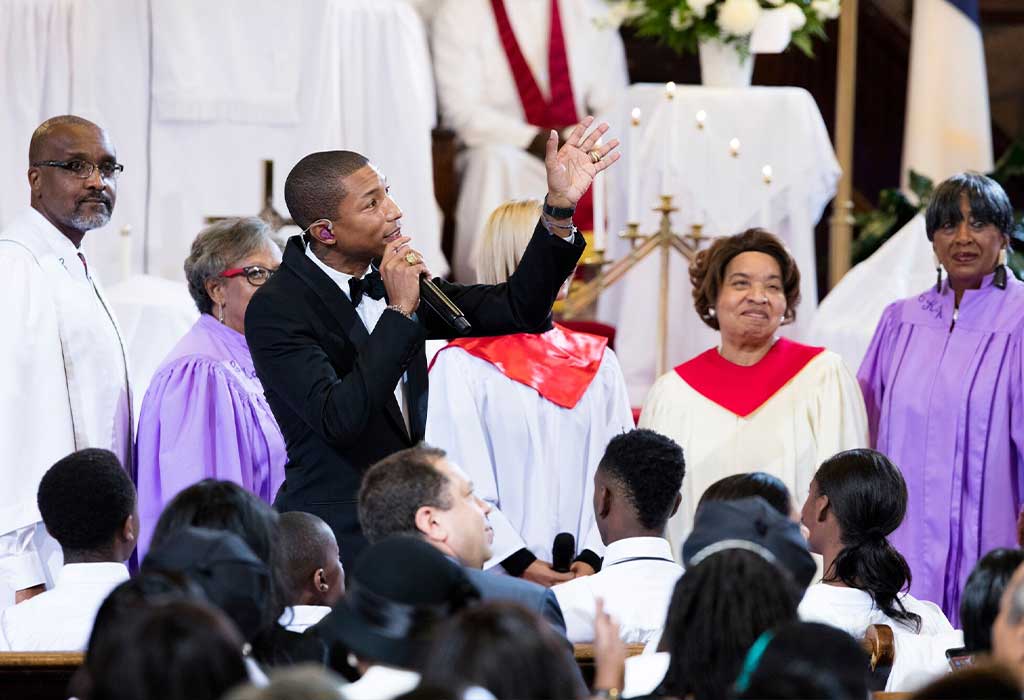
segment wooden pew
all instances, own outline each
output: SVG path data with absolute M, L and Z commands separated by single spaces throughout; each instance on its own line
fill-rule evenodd
M 862 646 L 869 657 L 871 673 L 869 687 L 874 693 L 881 693 L 884 689 L 893 666 L 895 655 L 895 646 L 892 628 L 884 624 L 877 624 L 868 627 L 861 641 Z
M 67 690 L 70 679 L 83 661 L 83 652 L 0 652 L 0 698 L 7 700 L 67 700 L 68 696 Z
M 588 688 L 592 686 L 596 669 L 594 648 L 593 644 L 574 644 L 574 655 L 576 662 L 580 669 Z M 631 644 L 627 646 L 627 657 L 640 655 L 644 648 L 644 644 Z

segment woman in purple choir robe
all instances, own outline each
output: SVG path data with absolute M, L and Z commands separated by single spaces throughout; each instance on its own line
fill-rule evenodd
M 254 292 L 276 271 L 282 256 L 265 223 L 257 218 L 227 219 L 207 227 L 196 237 L 184 266 L 189 289 L 202 315 L 175 347 L 153 377 L 142 404 L 136 442 L 136 470 L 140 522 L 139 559 L 143 557 L 162 509 L 179 491 L 205 478 L 234 481 L 271 504 L 284 477 L 286 453 L 282 434 L 265 399 L 261 383 L 257 377 L 244 334 L 245 311 Z
M 1024 286 L 1005 267 L 1005 251 L 1014 225 L 1013 211 L 1006 194 L 995 181 L 978 174 L 959 174 L 939 185 L 926 211 L 926 229 L 939 264 L 936 288 L 890 305 L 883 314 L 858 374 L 868 411 L 872 444 L 902 469 L 909 497 L 906 519 L 890 540 L 911 565 L 913 596 L 938 603 L 956 627 L 960 595 L 975 562 L 993 548 L 1016 546 L 1016 521 L 1022 502 L 1024 455 Z

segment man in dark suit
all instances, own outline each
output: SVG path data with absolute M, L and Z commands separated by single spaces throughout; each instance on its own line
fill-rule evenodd
M 365 535 L 372 543 L 393 535 L 410 535 L 420 537 L 465 567 L 469 578 L 484 599 L 512 600 L 523 605 L 544 618 L 564 637 L 566 632 L 564 616 L 552 591 L 527 580 L 481 570 L 484 564 L 491 557 L 492 529 L 486 520 L 492 506 L 476 496 L 472 484 L 457 466 L 449 462 L 441 449 L 422 445 L 397 452 L 375 464 L 366 473 L 359 495 L 359 517 Z
M 299 510 L 315 513 L 329 524 L 337 536 L 345 566 L 350 566 L 365 543 L 356 514 L 356 495 L 362 474 L 371 463 L 422 440 L 426 418 L 427 392 L 426 339 L 451 337 L 456 333 L 431 308 L 419 304 L 420 277 L 429 272 L 401 229 L 401 210 L 391 198 L 383 176 L 365 157 L 345 150 L 307 155 L 292 169 L 285 184 L 285 199 L 293 219 L 306 233 L 288 242 L 279 271 L 257 291 L 248 307 L 245 321 L 246 339 L 271 408 L 285 437 L 289 459 L 285 481 L 274 503 L 280 511 Z M 587 134 L 593 120 L 589 117 L 576 126 L 560 149 L 556 132 L 551 131 L 546 160 L 548 187 L 545 211 L 515 274 L 503 285 L 458 286 L 435 278 L 435 283 L 461 308 L 478 336 L 545 330 L 558 289 L 574 268 L 585 244 L 571 224 L 572 210 L 598 173 L 617 160 L 617 139 L 601 146 L 596 142 L 608 129 L 604 123 Z

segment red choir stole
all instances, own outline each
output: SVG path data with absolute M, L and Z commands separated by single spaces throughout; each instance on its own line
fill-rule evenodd
M 723 358 L 715 347 L 676 367 L 675 371 L 691 387 L 706 398 L 741 417 L 746 417 L 753 413 L 769 400 L 806 366 L 813 359 L 823 352 L 824 348 L 802 345 L 781 337 L 757 364 L 747 367 L 734 364 Z
M 539 334 L 523 333 L 503 336 L 472 338 L 460 338 L 452 341 L 439 352 L 455 347 L 486 361 L 511 380 L 532 388 L 547 400 L 563 408 L 572 409 L 578 404 L 598 372 L 608 340 L 602 337 L 576 331 L 554 324 L 552 330 Z
M 558 129 L 575 124 L 580 120 L 576 110 L 560 16 L 558 0 L 551 0 L 551 14 L 548 63 L 551 99 L 545 99 L 523 54 L 510 23 L 503 0 L 490 0 L 499 34 L 517 89 L 527 122 L 542 129 Z M 593 230 L 592 193 L 589 189 L 577 204 L 573 222 L 580 230 Z

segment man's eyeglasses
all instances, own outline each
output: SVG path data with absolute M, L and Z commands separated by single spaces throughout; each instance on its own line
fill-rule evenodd
M 224 271 L 219 275 L 222 277 L 231 278 L 245 275 L 247 281 L 252 285 L 257 287 L 261 286 L 273 275 L 275 271 L 258 265 L 253 265 L 240 268 L 232 268 Z
M 67 171 L 79 179 L 88 179 L 98 167 L 102 179 L 113 180 L 124 170 L 124 165 L 114 162 L 106 161 L 97 165 L 89 161 L 77 159 L 67 161 L 59 161 L 51 160 L 34 162 L 30 165 L 38 167 L 42 166 L 59 168 Z

